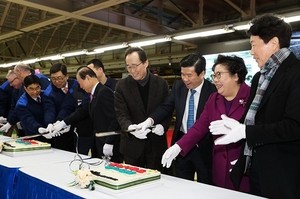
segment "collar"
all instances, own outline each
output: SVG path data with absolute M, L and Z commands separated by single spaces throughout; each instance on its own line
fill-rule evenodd
M 90 94 L 94 95 L 95 90 L 97 86 L 99 83 L 98 81 L 94 86 Z

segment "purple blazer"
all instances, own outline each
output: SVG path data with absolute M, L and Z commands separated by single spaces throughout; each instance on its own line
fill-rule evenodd
M 209 126 L 211 122 L 216 120 L 220 120 L 222 114 L 226 114 L 225 99 L 223 96 L 217 93 L 210 94 L 210 96 L 199 118 L 187 133 L 176 143 L 182 148 L 181 155 L 185 156 L 209 131 Z M 213 183 L 217 186 L 230 189 L 235 190 L 234 186 L 229 176 L 230 172 L 228 171 L 234 167 L 230 163 L 230 162 L 238 159 L 241 151 L 241 147 L 243 146 L 244 140 L 235 143 L 226 145 L 213 145 L 213 152 L 212 173 Z M 243 82 L 233 102 L 227 116 L 234 119 L 239 120 L 242 116 L 245 110 L 245 106 L 249 96 L 250 92 L 250 87 Z M 249 179 L 245 176 L 242 180 L 240 191 L 249 192 Z M 213 136 L 214 141 L 220 136 Z

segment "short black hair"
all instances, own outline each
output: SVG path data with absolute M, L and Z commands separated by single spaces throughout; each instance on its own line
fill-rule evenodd
M 201 72 L 206 70 L 206 60 L 201 54 L 197 53 L 193 53 L 193 54 L 188 55 L 183 58 L 180 62 L 180 67 L 195 67 L 195 71 L 197 74 L 199 76 Z
M 125 52 L 125 57 L 126 59 L 127 55 L 134 53 L 132 52 L 137 52 L 137 53 L 139 56 L 140 61 L 143 63 L 145 63 L 147 60 L 147 56 L 144 50 L 145 49 L 143 49 L 139 47 L 129 47 Z
M 32 84 L 36 84 L 41 85 L 41 83 L 39 77 L 38 77 L 35 75 L 33 74 L 31 74 L 27 76 L 24 78 L 24 85 L 26 88 L 30 85 Z
M 103 70 L 104 72 L 104 66 L 102 62 L 100 61 L 102 60 L 97 59 L 93 59 L 91 60 L 87 63 L 87 65 L 92 64 L 93 64 L 95 69 L 96 67 L 97 69 L 101 67 Z
M 244 60 L 240 57 L 233 55 L 229 56 L 223 55 L 218 55 L 217 59 L 216 59 L 214 64 L 212 68 L 213 72 L 215 69 L 216 65 L 220 64 L 225 66 L 230 73 L 232 75 L 237 74 L 239 78 L 238 83 L 243 83 L 245 80 L 247 73 L 248 73 Z
M 261 16 L 254 18 L 251 22 L 249 30 L 246 31 L 248 35 L 249 36 L 253 35 L 254 36 L 258 36 L 265 42 L 263 43 L 268 43 L 273 37 L 277 37 L 279 40 L 280 48 L 287 48 L 290 46 L 290 42 L 292 34 L 292 27 L 279 16 L 274 14 L 273 14 L 268 13 Z
M 64 65 L 60 63 L 55 63 L 57 64 L 52 65 L 50 69 L 50 75 L 54 73 L 56 73 L 60 71 L 62 72 L 62 74 L 66 76 L 67 74 L 67 67 Z

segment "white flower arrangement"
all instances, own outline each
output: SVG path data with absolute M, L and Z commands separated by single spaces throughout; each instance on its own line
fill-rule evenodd
M 87 188 L 90 190 L 94 190 L 95 188 L 94 184 L 95 184 L 93 176 L 89 169 L 83 168 L 78 170 L 77 170 L 73 172 L 76 177 L 74 182 L 71 183 L 71 186 L 80 185 L 80 186 L 82 189 Z

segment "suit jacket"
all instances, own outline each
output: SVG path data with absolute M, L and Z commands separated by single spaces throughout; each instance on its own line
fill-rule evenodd
M 161 104 L 168 95 L 169 92 L 167 83 L 165 80 L 150 73 L 149 82 L 149 89 L 147 109 L 146 111 L 139 91 L 138 86 L 136 81 L 130 76 L 126 78 L 119 81 L 116 86 L 115 95 L 115 108 L 119 123 L 122 129 L 128 129 L 129 125 L 133 124 L 137 124 L 147 119 L 150 114 L 157 106 Z M 128 133 L 129 134 L 122 134 L 121 137 L 120 148 L 120 152 L 124 155 L 135 159 L 141 156 L 146 143 L 146 139 L 138 139 L 132 135 Z M 167 148 L 167 141 L 165 135 L 159 136 L 153 133 L 148 133 L 147 139 L 151 139 L 153 146 L 157 153 L 157 157 L 161 156 Z M 169 125 L 172 117 L 168 117 L 160 123 L 164 127 L 165 133 L 169 127 Z
M 114 95 L 112 91 L 108 88 L 100 83 L 98 83 L 95 90 L 92 101 L 86 104 L 79 108 L 64 120 L 66 124 L 75 124 L 79 122 L 88 117 L 90 117 L 92 121 L 93 125 L 93 129 L 94 133 L 118 130 L 120 128 L 117 121 L 116 116 L 114 109 Z M 116 140 L 115 136 L 108 136 L 106 142 L 108 144 L 114 144 Z
M 181 147 L 182 151 L 181 154 L 185 155 L 194 147 L 196 143 L 203 139 L 209 131 L 209 126 L 212 121 L 219 120 L 221 119 L 220 115 L 224 114 L 231 118 L 238 120 L 242 117 L 245 110 L 245 103 L 247 102 L 250 92 L 250 87 L 243 82 L 236 96 L 233 101 L 230 109 L 227 115 L 226 111 L 225 102 L 225 98 L 217 92 L 212 94 L 207 101 L 203 111 L 199 118 L 186 134 L 176 143 Z M 231 189 L 235 189 L 233 184 L 229 176 L 229 171 L 232 167 L 231 162 L 238 159 L 240 154 L 241 148 L 243 146 L 244 141 L 239 142 L 227 145 L 213 145 L 213 156 L 212 173 L 213 183 L 218 186 Z M 244 177 L 240 191 L 249 192 L 249 179 L 246 177 Z M 221 136 L 213 136 L 214 140 Z
M 262 195 L 269 198 L 300 198 L 300 108 L 300 62 L 292 52 L 288 57 L 279 67 L 271 80 L 268 87 L 265 92 L 255 116 L 255 125 L 251 125 L 246 126 L 246 140 L 249 146 L 253 148 L 253 156 L 255 160 L 250 165 L 256 168 L 259 176 L 259 182 L 261 187 Z M 245 163 L 245 157 L 242 150 L 239 160 L 232 171 L 230 175 L 238 189 L 240 181 L 243 174 Z M 259 71 L 254 77 L 252 83 L 250 97 L 247 104 L 247 112 L 254 97 L 257 87 L 260 74 Z
M 178 141 L 181 137 L 180 129 L 182 124 L 182 119 L 184 114 L 186 102 L 187 95 L 189 90 L 186 86 L 182 80 L 177 80 L 173 85 L 172 90 L 170 94 L 166 99 L 163 104 L 156 109 L 155 112 L 151 113 L 150 117 L 154 120 L 155 123 L 162 121 L 166 117 L 173 114 L 174 109 L 176 112 L 176 124 L 175 122 L 174 132 L 171 143 L 172 145 Z M 200 115 L 203 110 L 205 104 L 211 93 L 216 92 L 215 86 L 210 82 L 204 78 L 204 83 L 201 92 L 196 115 L 196 119 L 198 119 Z M 199 147 L 206 146 L 209 142 L 211 146 L 211 137 L 209 134 L 206 139 L 199 143 Z

